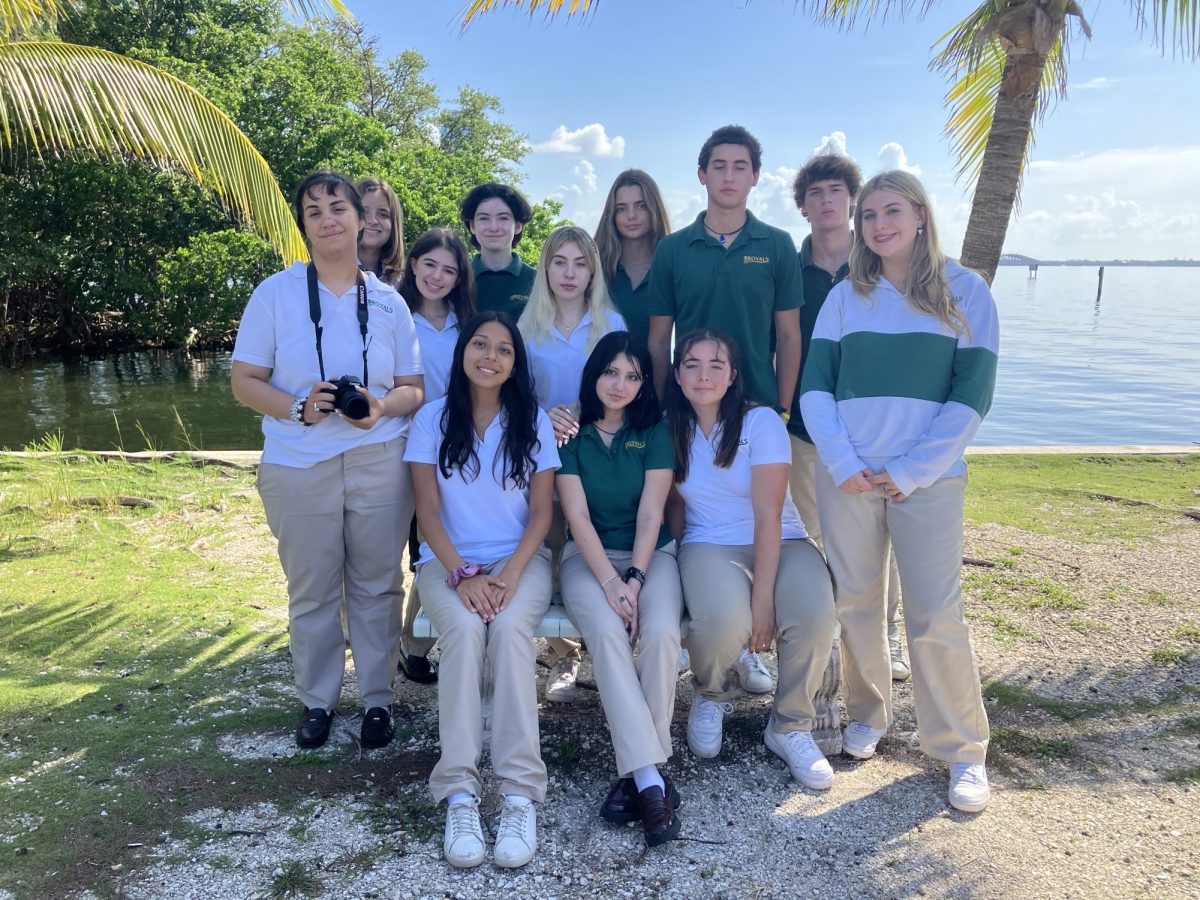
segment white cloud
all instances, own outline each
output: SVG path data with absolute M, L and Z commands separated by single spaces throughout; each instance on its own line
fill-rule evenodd
M 900 143 L 892 141 L 885 144 L 879 150 L 877 155 L 881 165 L 881 170 L 899 170 L 907 172 L 920 178 L 921 172 L 920 166 L 910 163 L 904 148 Z
M 831 154 L 835 155 L 848 156 L 847 149 L 847 140 L 845 132 L 841 131 L 835 131 L 830 134 L 823 136 L 818 146 L 814 148 L 813 155 L 824 155 Z
M 609 138 L 604 125 L 596 122 L 570 132 L 565 124 L 558 126 L 547 141 L 533 145 L 531 149 L 537 153 L 548 153 L 615 158 L 623 158 L 625 150 L 625 139 L 620 136 Z
M 573 168 L 573 174 L 582 179 L 588 193 L 594 193 L 597 189 L 597 173 L 595 168 L 590 161 L 583 159 Z
M 1074 86 L 1074 90 L 1096 90 L 1108 88 L 1116 84 L 1120 80 L 1104 77 L 1095 77 L 1084 83 Z

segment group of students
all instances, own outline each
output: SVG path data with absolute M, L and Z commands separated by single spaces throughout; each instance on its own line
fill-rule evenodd
M 748 691 L 770 691 L 773 680 L 760 655 L 778 648 L 777 685 L 763 740 L 804 787 L 828 790 L 835 774 L 813 739 L 814 703 L 840 621 L 847 711 L 846 753 L 868 759 L 892 722 L 891 679 L 909 675 L 893 629 L 901 584 L 921 747 L 950 765 L 949 803 L 963 811 L 982 811 L 990 797 L 984 762 L 989 734 L 960 586 L 965 450 L 990 405 L 997 361 L 997 312 L 984 279 L 943 257 L 925 190 L 906 172 L 884 172 L 864 184 L 853 161 L 829 154 L 810 159 L 795 179 L 795 201 L 813 229 L 798 254 L 788 233 L 760 222 L 745 207 L 761 168 L 761 147 L 745 128 L 725 125 L 703 143 L 697 167 L 709 201 L 694 223 L 673 233 L 654 180 L 639 170 L 624 171 L 612 186 L 595 238 L 575 226 L 553 231 L 534 270 L 512 252 L 532 214 L 511 186 L 481 184 L 462 202 L 462 220 L 477 256 L 452 229 L 432 229 L 403 253 L 399 202 L 386 183 L 315 172 L 297 190 L 294 211 L 313 258 L 268 278 L 253 293 L 239 328 L 231 380 L 238 399 L 263 414 L 265 443 L 258 484 L 288 584 L 291 652 L 302 711 L 296 743 L 311 748 L 327 740 L 344 670 L 343 608 L 363 702 L 362 745 L 382 747 L 392 738 L 392 681 L 398 665 L 413 680 L 438 682 L 440 757 L 429 779 L 433 798 L 446 804 L 445 857 L 454 867 L 478 866 L 488 854 L 479 812 L 485 700 L 491 699 L 491 767 L 503 798 L 492 856 L 500 867 L 524 866 L 537 850 L 536 809 L 548 787 L 539 738 L 534 632 L 557 590 L 590 655 L 613 743 L 618 777 L 599 809 L 606 822 L 640 824 L 651 847 L 679 836 L 681 795 L 666 773 L 681 645 L 686 642 L 695 688 L 685 735 L 696 757 L 717 757 L 735 676 Z M 415 602 L 404 603 L 401 549 L 414 530 L 415 591 L 439 637 L 439 668 L 410 632 Z M 555 641 L 547 699 L 570 700 L 581 648 Z

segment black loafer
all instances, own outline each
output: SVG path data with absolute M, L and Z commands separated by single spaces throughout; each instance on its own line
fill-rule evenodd
M 392 741 L 394 734 L 394 728 L 392 716 L 388 709 L 381 707 L 372 707 L 366 711 L 362 724 L 360 740 L 362 746 L 367 749 L 376 749 L 386 746 Z
M 297 746 L 304 749 L 314 749 L 323 746 L 328 738 L 332 727 L 333 714 L 323 709 L 305 707 L 296 730 L 295 738 Z
M 681 822 L 670 797 L 675 793 L 669 779 L 665 779 L 666 791 L 654 785 L 640 792 L 638 798 L 645 840 L 649 847 L 655 847 L 677 838 L 681 829 Z
M 635 782 L 632 778 L 621 778 L 616 781 L 602 804 L 600 811 L 601 818 L 608 822 L 621 825 L 642 820 L 643 812 Z M 682 798 L 668 779 L 664 779 L 667 785 L 667 792 L 671 802 L 671 809 L 678 809 L 682 803 Z
M 431 662 L 427 657 L 401 653 L 398 662 L 398 670 L 410 681 L 421 684 L 433 684 L 438 682 L 438 672 L 436 664 Z

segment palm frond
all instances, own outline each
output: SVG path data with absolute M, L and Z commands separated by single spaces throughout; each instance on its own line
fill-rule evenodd
M 1147 22 L 1147 7 L 1150 7 L 1151 26 L 1155 43 L 1162 46 L 1164 54 L 1169 44 L 1173 56 L 1178 54 L 1193 59 L 1200 55 L 1200 3 L 1195 0 L 1150 0 L 1130 0 L 1130 5 L 1136 16 L 1140 27 L 1144 30 Z
M 353 15 L 345 5 L 343 0 L 283 0 L 283 6 L 299 17 L 309 19 L 326 17 L 331 13 L 335 16 L 353 20 Z
M 579 15 L 586 15 L 599 5 L 599 0 L 468 0 L 461 9 L 459 15 L 461 26 L 464 30 L 477 18 L 500 7 L 513 7 L 518 8 L 527 7 L 531 18 L 539 9 L 544 10 L 546 19 L 552 18 L 565 10 L 567 18 Z
M 66 12 L 73 6 L 73 0 L 0 0 L 0 40 L 12 40 L 21 35 L 35 32 L 40 28 L 51 26 Z
M 184 82 L 149 65 L 97 48 L 54 42 L 24 41 L 0 44 L 0 148 L 22 148 L 34 154 L 84 152 L 120 159 L 136 155 L 164 168 L 183 171 L 214 192 L 223 204 L 252 224 L 256 231 L 273 244 L 286 262 L 307 258 L 307 252 L 285 201 L 266 162 L 233 122 L 217 107 Z
M 857 26 L 860 21 L 868 25 L 877 19 L 881 22 L 886 21 L 889 15 L 894 14 L 902 18 L 916 7 L 920 8 L 919 15 L 924 15 L 933 4 L 935 0 L 804 0 L 803 7 L 821 24 L 834 25 L 843 30 L 849 30 Z

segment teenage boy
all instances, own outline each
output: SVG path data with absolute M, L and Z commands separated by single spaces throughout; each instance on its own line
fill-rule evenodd
M 527 200 L 511 186 L 495 183 L 484 183 L 472 189 L 461 203 L 460 218 L 470 234 L 471 244 L 480 252 L 471 259 L 476 291 L 477 310 L 506 312 L 515 320 L 519 318 L 533 285 L 535 270 L 514 253 L 513 249 L 521 240 L 525 225 L 532 219 L 532 210 Z
M 821 154 L 810 159 L 799 171 L 793 185 L 794 200 L 800 212 L 809 222 L 812 233 L 803 240 L 799 255 L 805 302 L 799 313 L 802 345 L 802 358 L 806 358 L 817 317 L 832 287 L 849 275 L 848 262 L 853 240 L 851 221 L 854 201 L 862 182 L 861 172 L 853 160 L 837 154 Z M 792 495 L 809 535 L 821 546 L 822 538 L 814 487 L 815 467 L 818 463 L 815 447 L 803 423 L 797 391 L 792 403 L 788 427 L 791 437 L 793 461 L 789 481 Z M 890 564 L 888 584 L 888 631 L 893 680 L 906 680 L 910 674 L 910 668 L 903 655 L 898 618 L 899 608 L 899 580 L 894 554 Z
M 651 269 L 647 304 L 650 317 L 649 345 L 653 361 L 655 382 L 661 397 L 670 369 L 672 330 L 679 336 L 702 326 L 720 330 L 736 340 L 742 359 L 741 374 L 748 398 L 780 410 L 787 420 L 798 380 L 801 355 L 801 334 L 797 310 L 805 304 L 794 242 L 786 232 L 760 222 L 747 209 L 747 196 L 759 179 L 762 152 L 760 143 L 743 126 L 729 125 L 716 129 L 702 145 L 698 161 L 698 179 L 707 191 L 707 208 L 692 224 L 664 238 L 657 247 Z M 772 360 L 772 327 L 775 335 Z

